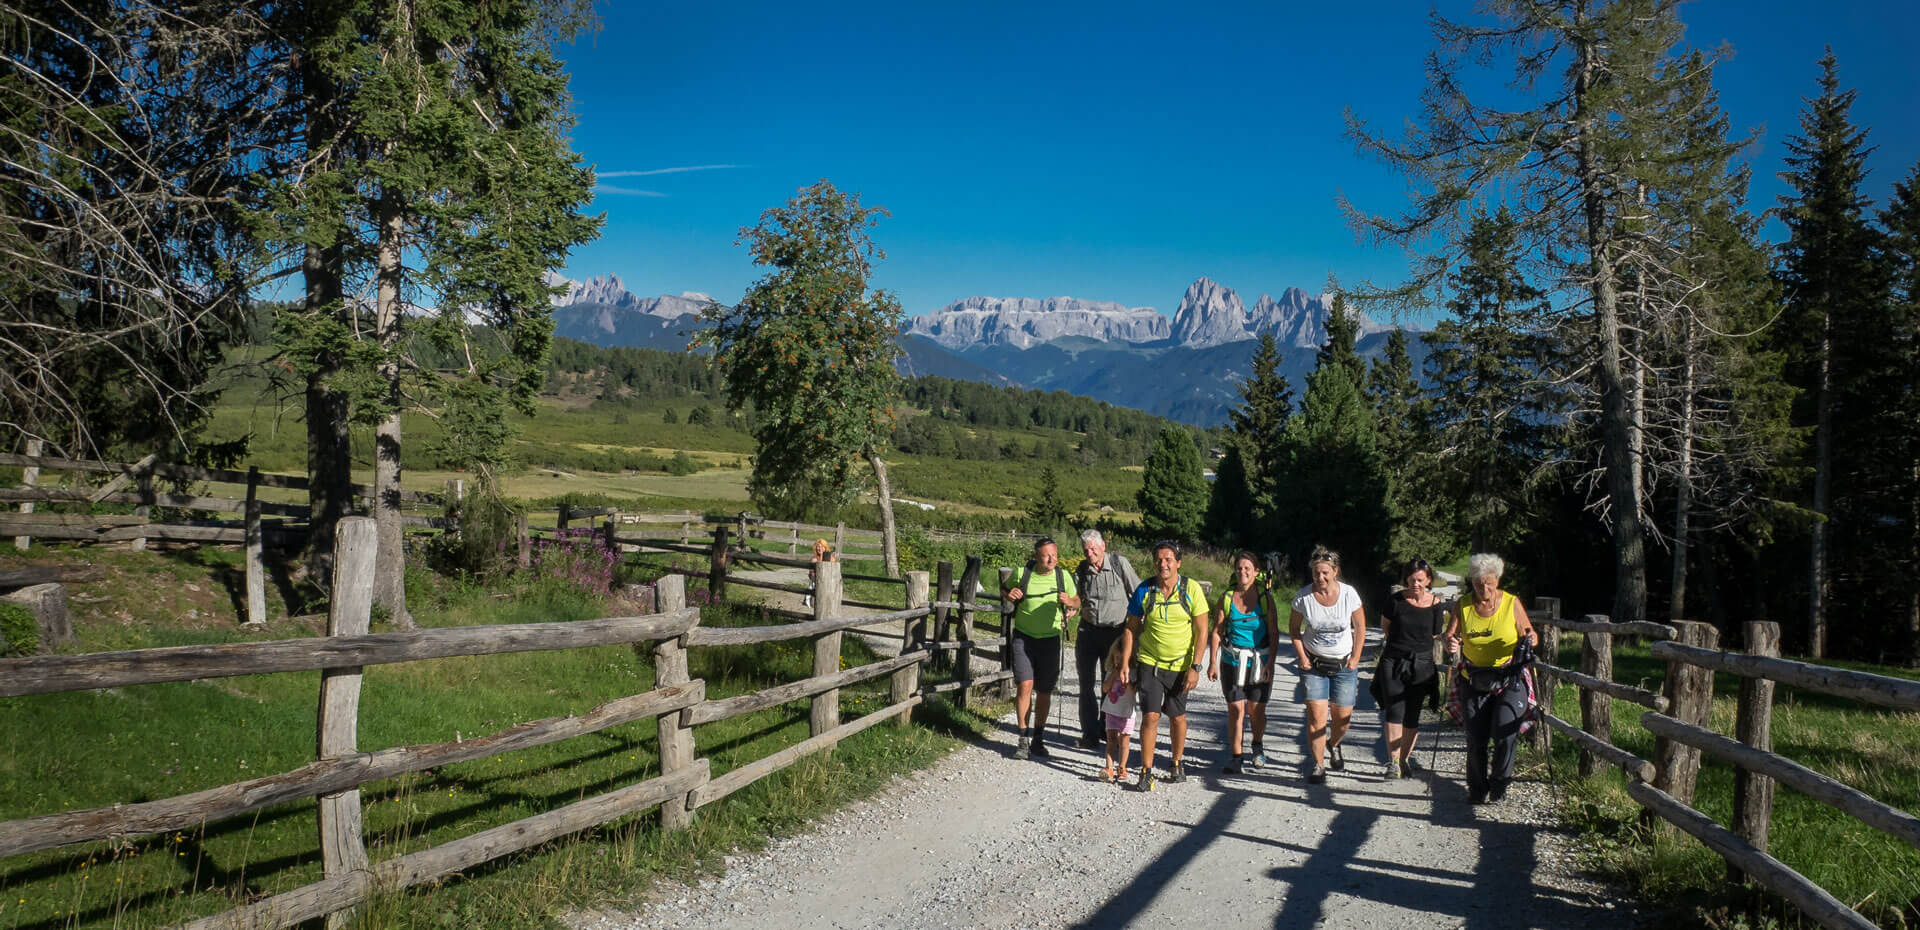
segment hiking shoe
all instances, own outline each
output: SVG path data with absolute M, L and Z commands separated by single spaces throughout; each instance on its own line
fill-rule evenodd
M 1328 744 L 1327 752 L 1328 761 L 1327 768 L 1333 771 L 1343 771 L 1345 767 L 1344 753 L 1339 743 Z
M 1030 738 L 1024 736 L 1019 738 L 1018 743 L 1013 755 L 1014 759 L 1025 760 L 1031 758 L 1031 742 Z
M 1309 774 L 1307 780 L 1309 784 L 1324 784 L 1327 780 L 1326 768 L 1322 765 L 1315 765 Z
M 1104 739 L 1100 738 L 1085 736 L 1083 735 L 1078 741 L 1077 745 L 1081 749 L 1085 750 L 1096 751 L 1104 749 Z
M 1103 767 L 1100 780 L 1104 783 L 1112 783 L 1116 781 L 1116 772 L 1113 766 L 1108 765 Z
M 1263 747 L 1256 743 L 1249 763 L 1252 768 L 1257 769 L 1261 769 L 1266 767 L 1271 763 Z
M 1241 774 L 1243 770 L 1242 764 L 1240 756 L 1234 756 L 1225 763 L 1222 768 L 1223 773 L 1228 774 Z
M 1399 762 L 1397 768 L 1399 776 L 1405 778 L 1412 778 L 1419 769 L 1419 766 L 1410 758 Z
M 1487 803 L 1488 795 L 1487 791 L 1483 790 L 1470 791 L 1469 798 L 1470 805 L 1481 805 Z
M 1143 766 L 1139 773 L 1138 779 L 1133 789 L 1140 792 L 1149 792 L 1153 790 L 1155 781 L 1151 767 Z
M 1178 784 L 1184 782 L 1186 776 L 1183 761 L 1174 761 L 1171 766 L 1165 780 L 1171 784 Z
M 1507 785 L 1503 783 L 1492 785 L 1487 793 L 1487 801 L 1490 803 L 1497 803 L 1505 799 L 1507 791 Z
M 1389 761 L 1385 775 L 1386 780 L 1396 780 L 1404 777 L 1404 771 L 1401 766 Z
M 1049 758 L 1052 754 L 1043 741 L 1037 737 L 1032 741 L 1031 748 L 1031 757 L 1036 758 Z

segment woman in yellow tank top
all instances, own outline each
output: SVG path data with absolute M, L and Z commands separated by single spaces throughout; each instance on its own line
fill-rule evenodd
M 1472 596 L 1457 607 L 1444 638 L 1449 653 L 1461 653 L 1468 666 L 1487 669 L 1509 663 L 1522 639 L 1536 647 L 1539 639 L 1517 597 L 1499 588 L 1505 562 L 1497 555 L 1483 553 L 1470 556 L 1467 577 Z M 1464 720 L 1467 737 L 1467 777 L 1470 801 L 1476 804 L 1503 799 L 1513 776 L 1515 752 L 1522 721 L 1528 711 L 1528 690 L 1525 681 L 1517 674 L 1492 691 L 1482 692 L 1462 683 Z

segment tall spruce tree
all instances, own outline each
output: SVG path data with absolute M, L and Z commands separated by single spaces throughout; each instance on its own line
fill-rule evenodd
M 1866 177 L 1867 131 L 1852 122 L 1851 109 L 1856 93 L 1841 87 L 1836 59 L 1830 51 L 1821 59 L 1820 96 L 1809 101 L 1800 119 L 1800 134 L 1788 140 L 1788 170 L 1781 174 L 1790 191 L 1781 197 L 1779 215 L 1789 231 L 1778 273 L 1785 290 L 1785 312 L 1775 332 L 1790 361 L 1786 374 L 1806 399 L 1796 412 L 1796 423 L 1812 428 L 1812 479 L 1805 498 L 1814 518 L 1809 531 L 1807 590 L 1807 648 L 1814 658 L 1827 655 L 1832 578 L 1830 542 L 1839 534 L 1859 532 L 1858 519 L 1871 517 L 1872 504 L 1843 513 L 1834 503 L 1858 492 L 1872 497 L 1874 488 L 1847 486 L 1847 479 L 1836 474 L 1836 449 L 1846 448 L 1849 459 L 1859 447 L 1847 440 L 1873 441 L 1857 431 L 1872 417 L 1854 416 L 1849 403 L 1873 406 L 1854 379 L 1851 354 L 1883 329 L 1873 323 L 1886 309 L 1874 256 L 1877 234 L 1866 218 L 1870 200 L 1860 191 Z
M 1890 558 L 1903 559 L 1908 570 L 1893 577 L 1905 580 L 1904 592 L 1897 588 L 1888 600 L 1904 618 L 1908 662 L 1920 668 L 1920 585 L 1912 584 L 1910 569 L 1920 565 L 1920 376 L 1916 376 L 1913 360 L 1920 357 L 1920 162 L 1916 163 L 1904 181 L 1896 183 L 1891 197 L 1880 218 L 1885 233 L 1881 263 L 1893 297 L 1889 303 L 1891 336 L 1886 356 L 1897 364 L 1879 370 L 1888 401 L 1879 459 L 1887 463 L 1888 499 L 1897 505 L 1904 499 L 1905 513 L 1896 510 L 1884 526 L 1891 533 L 1882 550 Z
M 1449 316 L 1423 337 L 1429 347 L 1427 374 L 1434 387 L 1430 410 L 1441 493 L 1453 502 L 1460 534 L 1472 551 L 1507 551 L 1528 532 L 1534 513 L 1532 490 L 1537 469 L 1554 461 L 1557 424 L 1568 414 L 1566 392 L 1554 386 L 1548 367 L 1553 344 L 1547 334 L 1551 313 L 1544 291 L 1528 283 L 1520 267 L 1522 247 L 1514 216 L 1503 208 L 1477 213 L 1463 240 L 1463 262 L 1450 277 Z
M 328 537 L 346 505 L 348 421 L 374 430 L 373 513 L 380 532 L 374 601 L 407 626 L 400 503 L 401 407 L 425 406 L 471 435 L 439 450 L 483 471 L 497 463 L 510 406 L 530 413 L 552 337 L 549 272 L 563 265 L 568 248 L 597 234 L 598 221 L 579 212 L 591 196 L 592 176 L 566 138 L 572 121 L 565 73 L 551 49 L 585 26 L 585 9 L 572 0 L 429 4 L 394 0 L 368 5 L 317 3 L 279 10 L 302 67 L 297 85 L 306 121 L 306 170 L 281 183 L 278 200 L 260 216 L 264 238 L 302 247 L 307 300 L 279 319 L 279 342 L 307 386 L 314 537 Z M 445 372 L 417 362 L 415 346 L 457 351 L 463 365 Z M 353 282 L 363 282 L 366 293 L 348 293 Z
M 1225 441 L 1225 448 L 1212 484 L 1204 527 L 1208 538 L 1222 546 L 1259 546 L 1254 537 L 1259 523 L 1254 519 L 1256 494 L 1246 463 L 1249 456 L 1242 451 L 1245 445 L 1239 438 L 1230 436 Z
M 1036 528 L 1044 532 L 1051 532 L 1066 525 L 1069 511 L 1061 497 L 1057 475 L 1052 464 L 1048 463 L 1042 466 L 1037 493 L 1027 509 L 1027 515 Z
M 1148 535 L 1188 542 L 1198 541 L 1209 502 L 1209 494 L 1204 477 L 1199 452 L 1192 434 L 1181 427 L 1167 427 L 1161 431 L 1158 440 L 1145 465 L 1142 487 L 1135 497 L 1142 513 L 1142 528 Z
M 1369 587 L 1388 563 L 1391 528 L 1388 508 L 1389 482 L 1377 439 L 1373 408 L 1364 391 L 1364 363 L 1354 351 L 1355 321 L 1349 317 L 1344 299 L 1335 296 L 1327 323 L 1329 337 L 1314 371 L 1308 376 L 1300 410 L 1288 423 L 1276 521 L 1267 531 L 1287 554 L 1304 562 L 1308 551 L 1315 543 L 1327 544 L 1341 553 L 1350 580 Z
M 1412 206 L 1399 216 L 1349 215 L 1376 239 L 1410 245 L 1439 241 L 1445 245 L 1421 259 L 1409 284 L 1380 297 L 1412 302 L 1441 287 L 1466 241 L 1463 228 L 1474 201 L 1492 197 L 1514 206 L 1524 254 L 1541 265 L 1537 279 L 1584 295 L 1563 312 L 1566 344 L 1582 348 L 1582 369 L 1591 380 L 1593 433 L 1597 438 L 1599 508 L 1610 526 L 1614 547 L 1614 617 L 1637 618 L 1646 614 L 1647 561 L 1631 338 L 1635 322 L 1624 317 L 1636 276 L 1647 273 L 1637 239 L 1643 207 L 1631 197 L 1646 160 L 1673 154 L 1651 150 L 1646 130 L 1672 115 L 1666 110 L 1683 69 L 1669 67 L 1683 35 L 1677 0 L 1550 0 L 1538 3 L 1493 5 L 1491 23 L 1467 25 L 1435 17 L 1437 52 L 1431 57 L 1423 118 L 1401 141 L 1388 141 L 1350 120 L 1350 133 L 1364 150 L 1408 175 L 1418 188 Z M 1468 70 L 1492 62 L 1510 62 L 1519 99 L 1488 106 L 1468 90 L 1482 82 Z
M 1378 442 L 1389 483 L 1388 510 L 1392 528 L 1387 549 L 1395 563 L 1419 556 L 1435 562 L 1450 559 L 1459 552 L 1458 538 L 1451 525 L 1452 504 L 1440 480 L 1438 445 L 1431 431 L 1431 402 L 1414 375 L 1407 331 L 1397 328 L 1389 332 L 1384 355 L 1374 361 L 1368 375 L 1367 390 L 1373 404 Z
M 1236 458 L 1234 466 L 1244 478 L 1244 484 L 1216 480 L 1215 499 L 1225 494 L 1221 519 L 1228 521 L 1240 542 L 1253 544 L 1257 529 L 1272 520 L 1286 428 L 1294 403 L 1293 389 L 1279 369 L 1281 358 L 1274 334 L 1263 332 L 1250 361 L 1250 373 L 1238 391 L 1242 402 L 1228 413 L 1232 436 L 1227 454 Z M 1225 477 L 1226 462 L 1218 473 Z

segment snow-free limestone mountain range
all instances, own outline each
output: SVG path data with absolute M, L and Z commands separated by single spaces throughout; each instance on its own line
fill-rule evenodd
M 1189 286 L 1171 319 L 1153 308 L 1066 297 L 1040 298 L 970 297 L 911 318 L 902 333 L 900 369 L 908 375 L 930 375 L 1076 393 L 1198 424 L 1219 423 L 1234 404 L 1259 335 L 1272 332 L 1282 350 L 1282 371 L 1299 391 L 1323 341 L 1331 294 L 1310 295 L 1297 288 L 1285 288 L 1277 299 L 1263 292 L 1249 310 L 1235 290 L 1203 276 Z M 605 346 L 630 345 L 679 350 L 698 326 L 698 313 L 713 299 L 700 291 L 643 298 L 628 291 L 616 275 L 607 275 L 580 282 L 555 278 L 568 289 L 555 300 L 556 334 Z M 1363 355 L 1378 355 L 1392 327 L 1360 315 L 1358 347 Z M 1415 339 L 1411 346 L 1417 366 L 1425 346 Z

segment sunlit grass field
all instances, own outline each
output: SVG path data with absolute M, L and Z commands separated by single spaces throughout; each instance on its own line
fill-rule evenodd
M 156 799 L 297 768 L 313 759 L 319 674 L 289 673 L 0 699 L 0 819 Z M 677 836 L 660 834 L 648 813 L 482 867 L 441 887 L 413 890 L 374 903 L 361 918 L 366 927 L 547 927 L 562 909 L 618 903 L 660 875 L 684 875 L 876 789 L 898 772 L 927 764 L 986 723 L 936 700 L 916 714 L 932 727 L 876 727 L 844 743 L 830 757 L 805 762 L 699 812 L 693 829 Z M 164 926 L 318 880 L 316 803 L 307 799 L 173 834 L 75 846 L 0 861 L 0 928 Z M 571 714 L 652 687 L 650 660 L 621 647 L 444 659 L 366 668 L 358 745 L 367 750 L 480 735 L 538 718 Z M 519 819 L 658 774 L 654 722 L 645 721 L 550 745 L 370 784 L 362 788 L 369 853 L 377 861 Z M 423 626 L 578 620 L 603 615 L 610 605 L 553 582 L 516 583 L 493 591 L 410 573 L 410 602 Z M 812 646 L 803 642 L 695 650 L 692 675 L 706 680 L 710 698 L 744 693 L 811 675 Z M 141 612 L 83 623 L 79 651 L 312 635 L 311 621 L 277 620 L 269 634 L 237 633 L 228 614 L 180 630 L 154 622 L 168 611 Z M 720 773 L 807 738 L 809 704 L 804 701 L 696 729 L 698 751 Z M 103 591 L 119 597 L 158 587 L 217 588 L 222 559 L 126 552 Z M 886 705 L 885 677 L 841 692 L 846 720 Z M 703 623 L 759 623 L 756 613 L 706 608 Z M 871 661 L 873 654 L 850 636 L 842 653 L 848 666 Z

